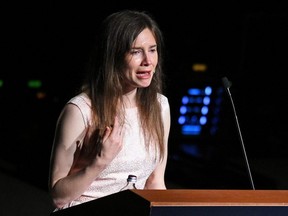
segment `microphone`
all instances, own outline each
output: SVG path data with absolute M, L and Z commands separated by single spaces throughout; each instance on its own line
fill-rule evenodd
M 227 79 L 227 77 L 223 77 L 222 80 L 223 85 L 225 88 L 229 96 L 233 109 L 234 116 L 236 121 L 238 132 L 240 139 L 244 155 L 247 168 L 251 184 L 253 190 L 255 190 L 255 189 L 252 176 L 250 169 L 250 168 L 246 152 L 245 147 L 243 140 L 242 135 L 239 124 L 237 115 L 232 96 L 229 88 L 232 86 L 232 82 Z

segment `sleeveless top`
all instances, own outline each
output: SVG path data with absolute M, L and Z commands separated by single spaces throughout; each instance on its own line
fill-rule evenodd
M 82 195 L 78 198 L 62 207 L 61 209 L 76 205 L 118 192 L 126 185 L 127 178 L 129 174 L 135 175 L 137 176 L 136 189 L 144 189 L 146 181 L 159 162 L 159 154 L 152 144 L 148 152 L 145 142 L 139 119 L 137 106 L 134 108 L 129 108 L 125 109 L 125 121 L 123 131 L 124 132 L 123 139 L 123 146 L 121 150 L 113 160 L 98 176 Z M 85 93 L 81 93 L 68 101 L 68 102 L 77 106 L 82 114 L 86 128 L 91 122 L 91 111 L 90 100 Z M 161 94 L 158 94 L 158 98 L 161 105 L 162 113 L 162 119 L 164 111 L 170 107 L 169 106 L 167 97 Z

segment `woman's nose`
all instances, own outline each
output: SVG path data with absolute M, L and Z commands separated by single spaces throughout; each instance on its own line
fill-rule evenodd
M 152 64 L 151 63 L 151 57 L 149 53 L 145 52 L 143 58 L 143 64 L 148 65 Z

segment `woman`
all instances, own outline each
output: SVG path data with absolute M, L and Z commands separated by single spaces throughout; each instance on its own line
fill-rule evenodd
M 72 98 L 64 107 L 57 122 L 51 158 L 49 181 L 49 187 L 52 199 L 56 207 L 55 211 L 61 209 L 76 205 L 118 192 L 126 184 L 126 180 L 129 174 L 137 175 L 136 188 L 141 189 L 166 189 L 164 176 L 167 162 L 168 140 L 170 128 L 170 109 L 167 97 L 162 94 L 162 83 L 163 75 L 162 71 L 163 41 L 162 34 L 156 22 L 145 12 L 125 10 L 110 15 L 103 21 L 94 54 L 91 58 L 89 72 L 79 94 Z

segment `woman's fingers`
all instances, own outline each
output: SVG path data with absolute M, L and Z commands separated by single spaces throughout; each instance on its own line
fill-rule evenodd
M 111 126 L 107 126 L 105 132 L 103 139 L 103 142 L 106 142 L 107 139 L 109 139 L 111 143 L 118 142 L 120 142 L 122 138 L 121 133 L 122 135 L 123 125 L 124 124 L 120 124 L 119 119 L 116 115 L 114 122 L 115 123 Z
M 120 124 L 119 119 L 116 115 L 113 127 L 112 134 L 116 136 L 119 135 L 117 136 L 121 135 L 123 128 L 123 124 Z

